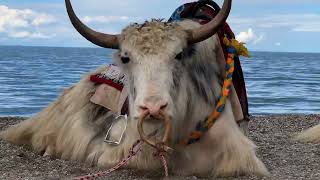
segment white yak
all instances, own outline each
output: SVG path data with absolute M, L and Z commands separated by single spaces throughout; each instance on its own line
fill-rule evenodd
M 121 34 L 113 35 L 97 32 L 84 25 L 76 16 L 71 6 L 70 0 L 66 0 L 67 11 L 74 27 L 87 39 L 97 45 L 107 48 L 120 49 L 114 56 L 114 61 L 121 69 L 127 78 L 125 87 L 129 94 L 129 112 L 128 126 L 123 140 L 120 145 L 116 146 L 103 142 L 108 125 L 114 119 L 114 115 L 106 109 L 90 102 L 90 98 L 95 91 L 97 86 L 89 80 L 89 76 L 106 70 L 104 65 L 97 70 L 84 76 L 77 84 L 65 90 L 60 97 L 41 112 L 35 116 L 2 132 L 0 137 L 15 144 L 27 144 L 32 146 L 35 151 L 44 153 L 59 158 L 78 161 L 107 168 L 114 165 L 128 154 L 133 143 L 141 137 L 137 129 L 138 121 L 143 114 L 147 115 L 144 128 L 148 133 L 158 129 L 157 137 L 161 137 L 161 133 L 164 129 L 159 121 L 164 115 L 170 119 L 171 127 L 167 145 L 174 149 L 172 153 L 168 154 L 168 161 L 171 172 L 178 175 L 217 176 L 230 176 L 246 174 L 268 175 L 268 171 L 255 154 L 255 146 L 240 130 L 235 120 L 238 112 L 231 108 L 237 106 L 229 99 L 226 103 L 225 109 L 211 129 L 196 143 L 182 147 L 178 145 L 179 141 L 187 136 L 194 129 L 198 122 L 204 120 L 212 111 L 221 92 L 224 63 L 220 42 L 216 33 L 221 24 L 224 23 L 230 11 L 232 0 L 225 0 L 222 9 L 214 19 L 205 25 L 189 20 L 168 23 L 154 20 L 139 24 L 133 24 L 123 29 Z M 130 161 L 126 167 L 147 170 L 156 170 L 162 167 L 160 162 L 153 159 L 154 148 L 144 143 L 140 153 Z M 231 97 L 236 93 L 232 90 Z

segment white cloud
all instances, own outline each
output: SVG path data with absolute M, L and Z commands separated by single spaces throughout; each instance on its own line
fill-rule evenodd
M 24 10 L 17 9 L 13 9 L 6 6 L 0 5 L 0 32 L 4 33 L 5 34 L 9 37 L 16 38 L 42 38 L 40 39 L 52 37 L 38 32 L 38 28 L 42 25 L 50 24 L 56 22 L 56 20 L 54 16 L 48 14 L 35 12 L 29 9 L 22 9 Z
M 319 21 L 315 23 L 302 24 L 299 26 L 293 28 L 292 31 L 301 32 L 320 32 L 320 19 L 319 17 Z
M 251 43 L 256 44 L 263 40 L 264 39 L 264 35 L 262 34 L 258 36 L 259 35 L 256 35 L 252 29 L 253 28 L 249 28 L 247 32 L 246 31 L 244 32 L 240 32 L 237 36 L 236 34 L 236 39 L 241 42 L 246 43 Z
M 56 22 L 56 20 L 54 16 L 46 14 L 38 14 L 38 16 L 33 19 L 31 24 L 37 26 L 49 24 Z
M 19 32 L 10 32 L 8 35 L 9 37 L 14 38 L 23 38 L 40 39 L 48 39 L 52 38 L 56 36 L 56 34 L 47 35 L 39 32 L 31 32 L 25 31 L 21 31 Z
M 236 17 L 230 18 L 229 22 L 233 25 L 239 27 L 246 25 L 255 26 L 253 27 L 260 28 L 287 28 L 292 31 L 307 32 L 320 32 L 320 14 L 279 14 L 275 15 L 263 16 L 253 18 L 241 17 Z
M 30 38 L 43 39 L 50 39 L 56 36 L 56 34 L 45 34 L 38 32 L 34 33 L 30 33 L 32 34 L 28 37 Z
M 83 18 L 83 22 L 86 23 L 93 23 L 91 22 L 100 23 L 106 23 L 124 21 L 128 21 L 129 19 L 129 17 L 127 16 L 86 16 Z
M 30 34 L 30 33 L 26 31 L 21 31 L 23 32 L 17 32 L 9 33 L 9 35 L 7 36 L 14 38 L 25 38 L 29 36 Z
M 0 6 L 0 32 L 2 32 L 6 30 L 6 28 L 11 27 L 26 27 L 29 25 L 27 20 L 24 18 L 26 17 L 32 13 L 32 11 L 27 9 L 28 10 L 20 10 L 10 9 L 6 6 Z
M 278 42 L 274 44 L 277 46 L 281 46 L 281 44 L 282 43 Z

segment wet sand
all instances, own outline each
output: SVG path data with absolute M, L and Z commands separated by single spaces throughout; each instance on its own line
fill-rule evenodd
M 279 180 L 286 179 L 320 179 L 320 144 L 299 143 L 292 140 L 292 137 L 295 133 L 320 123 L 320 115 L 277 115 L 273 116 L 266 116 L 252 117 L 249 128 L 250 132 L 249 137 L 258 146 L 257 150 L 257 154 L 265 164 L 271 173 L 271 178 L 262 178 Z M 99 171 L 97 168 L 87 167 L 83 164 L 75 162 L 65 161 L 58 159 L 52 159 L 49 157 L 43 157 L 33 152 L 29 147 L 12 145 L 0 140 L 0 180 L 10 179 L 70 179 L 77 176 Z M 143 172 L 123 169 L 115 172 L 108 176 L 100 179 L 158 179 L 162 177 L 162 172 Z M 24 120 L 24 118 L 4 117 L 0 119 L 0 130 Z M 225 178 L 220 179 L 239 179 L 244 180 L 251 179 L 263 179 L 254 176 L 243 176 L 245 177 Z M 195 177 L 172 177 L 172 179 L 198 179 Z

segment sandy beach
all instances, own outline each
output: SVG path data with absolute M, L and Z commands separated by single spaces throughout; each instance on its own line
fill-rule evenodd
M 320 179 L 320 144 L 305 144 L 293 141 L 292 138 L 293 134 L 302 130 L 320 123 L 320 115 L 277 115 L 273 116 L 265 116 L 253 117 L 250 126 L 250 139 L 254 141 L 257 146 L 257 154 L 267 166 L 271 174 L 270 179 Z M 45 157 L 33 153 L 29 147 L 12 145 L 0 140 L 0 180 L 11 179 L 68 179 L 100 170 L 96 168 L 86 167 L 84 164 Z M 142 172 L 131 170 L 122 169 L 102 179 L 158 179 L 162 177 L 162 172 Z M 4 117 L 0 119 L 0 130 L 24 120 L 24 118 Z M 254 176 L 243 176 L 245 177 L 227 178 L 228 179 L 262 179 Z M 198 179 L 195 177 L 172 177 L 172 179 Z

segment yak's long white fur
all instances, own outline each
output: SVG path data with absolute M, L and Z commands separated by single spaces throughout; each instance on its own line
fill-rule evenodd
M 313 127 L 302 132 L 295 137 L 295 139 L 302 142 L 306 142 L 319 143 L 320 141 L 320 124 L 318 125 Z

